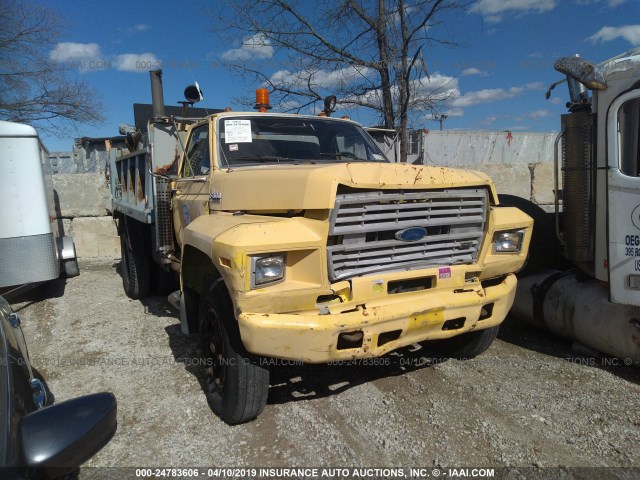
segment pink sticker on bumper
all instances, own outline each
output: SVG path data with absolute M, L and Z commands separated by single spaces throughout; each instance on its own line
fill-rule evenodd
M 451 269 L 448 267 L 444 268 L 439 268 L 438 273 L 439 271 L 439 279 L 451 278 Z

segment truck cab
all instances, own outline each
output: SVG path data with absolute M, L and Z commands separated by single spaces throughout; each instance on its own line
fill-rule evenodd
M 562 115 L 556 144 L 555 177 L 554 185 L 548 186 L 556 192 L 556 227 L 540 245 L 547 254 L 557 238 L 568 268 L 559 269 L 558 265 L 551 265 L 555 270 L 548 270 L 520 279 L 517 304 L 513 312 L 525 321 L 543 327 L 597 351 L 623 359 L 625 364 L 640 363 L 640 140 L 640 49 L 635 49 L 598 64 L 594 64 L 577 56 L 560 58 L 555 63 L 555 69 L 565 75 L 565 79 L 552 85 L 547 95 L 558 84 L 567 82 L 569 89 L 568 113 Z M 544 225 L 544 219 L 537 219 L 533 214 L 536 225 Z

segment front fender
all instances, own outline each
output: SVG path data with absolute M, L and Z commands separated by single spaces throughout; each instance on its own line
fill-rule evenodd
M 246 292 L 250 290 L 250 255 L 277 253 L 282 252 L 287 254 L 287 271 L 292 274 L 287 276 L 287 282 L 309 283 L 318 286 L 327 283 L 325 246 L 328 230 L 327 222 L 299 217 L 288 218 L 253 215 L 238 215 L 223 212 L 199 217 L 189 224 L 184 233 L 183 252 L 188 249 L 195 249 L 205 254 L 210 259 L 211 263 L 223 278 L 235 303 L 237 292 Z

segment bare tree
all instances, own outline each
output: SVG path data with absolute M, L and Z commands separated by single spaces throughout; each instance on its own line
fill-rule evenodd
M 81 123 L 98 124 L 102 122 L 101 105 L 93 89 L 85 83 L 74 78 L 73 65 L 55 62 L 48 57 L 60 32 L 62 21 L 48 8 L 16 0 L 0 0 L 0 119 L 30 124 L 37 127 L 44 132 L 61 136 Z
M 375 111 L 386 128 L 396 129 L 400 133 L 401 143 L 400 155 L 404 162 L 407 157 L 407 131 L 410 114 L 436 112 L 452 93 L 451 78 L 432 82 L 424 57 L 425 49 L 435 44 L 457 45 L 451 38 L 438 38 L 434 33 L 434 28 L 448 11 L 464 9 L 471 1 L 440 0 L 326 0 L 311 6 L 295 0 L 231 0 L 231 8 L 220 17 L 225 32 L 244 38 L 239 48 L 228 50 L 222 58 L 226 65 L 240 72 L 247 80 L 264 82 L 270 88 L 276 102 L 295 111 L 301 111 L 331 93 L 338 95 L 338 103 L 346 107 L 365 107 Z M 278 58 L 283 59 L 288 67 L 272 72 Z

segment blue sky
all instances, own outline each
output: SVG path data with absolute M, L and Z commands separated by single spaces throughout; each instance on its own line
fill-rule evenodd
M 479 0 L 465 13 L 456 15 L 454 23 L 445 21 L 438 27 L 464 45 L 456 48 L 427 46 L 424 56 L 433 84 L 444 84 L 452 96 L 443 110 L 448 115 L 443 128 L 469 130 L 556 131 L 568 96 L 565 85 L 557 87 L 549 101 L 543 96 L 549 84 L 562 78 L 551 66 L 557 57 L 577 54 L 597 63 L 640 45 L 640 0 Z M 163 69 L 165 104 L 174 104 L 181 99 L 184 87 L 197 79 L 206 99 L 199 106 L 240 109 L 232 98 L 249 95 L 259 85 L 248 84 L 220 65 L 222 58 L 268 59 L 270 48 L 243 48 L 243 38 L 224 39 L 214 31 L 215 17 L 205 12 L 225 8 L 224 0 L 212 2 L 199 1 L 109 2 L 90 0 L 39 1 L 66 18 L 67 24 L 56 46 L 49 54 L 52 59 L 77 65 L 79 77 L 97 89 L 104 103 L 106 122 L 100 127 L 80 127 L 80 135 L 93 137 L 117 135 L 119 123 L 133 123 L 132 103 L 150 103 L 148 66 Z M 71 150 L 72 138 L 43 137 L 50 151 Z M 366 126 L 376 121 L 366 110 L 351 110 L 347 114 Z M 413 128 L 438 129 L 438 124 L 427 116 L 414 120 Z

